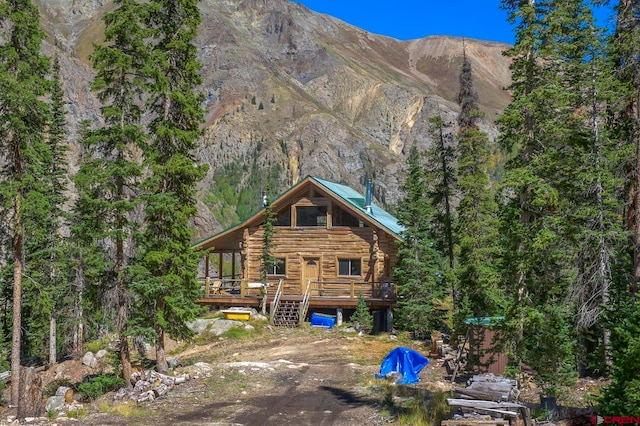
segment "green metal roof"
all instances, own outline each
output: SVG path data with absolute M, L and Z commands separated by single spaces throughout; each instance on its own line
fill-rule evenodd
M 315 177 L 309 177 L 320 185 L 357 209 L 363 214 L 400 238 L 402 232 L 406 229 L 399 224 L 397 219 L 383 209 L 371 202 L 371 212 L 367 212 L 364 207 L 365 203 L 365 199 L 363 195 L 359 193 L 351 187 Z
M 504 321 L 506 317 L 502 316 L 496 316 L 492 317 L 485 317 L 467 318 L 465 321 L 466 324 L 483 325 L 496 325 Z
M 406 229 L 399 224 L 397 219 L 383 209 L 372 202 L 371 207 L 371 212 L 367 212 L 365 208 L 365 198 L 364 196 L 348 186 L 311 176 L 308 176 L 274 199 L 274 201 L 285 196 L 293 191 L 305 182 L 311 180 L 326 190 L 353 207 L 360 212 L 360 213 L 390 232 L 398 239 L 402 239 L 402 232 Z M 192 244 L 195 246 L 229 232 L 240 228 L 245 223 L 252 220 L 262 213 L 265 209 L 261 209 L 244 222 L 233 225 L 224 230 L 195 242 Z

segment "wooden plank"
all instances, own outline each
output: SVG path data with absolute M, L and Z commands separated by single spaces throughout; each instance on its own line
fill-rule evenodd
M 480 400 L 474 400 L 462 399 L 450 398 L 446 400 L 448 405 L 452 406 L 456 406 L 472 408 L 489 408 L 493 409 L 510 408 L 514 408 L 518 409 L 525 406 L 517 403 L 509 402 L 499 402 Z

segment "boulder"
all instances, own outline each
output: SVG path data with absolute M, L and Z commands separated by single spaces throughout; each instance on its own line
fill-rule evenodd
M 83 356 L 82 361 L 82 363 L 87 366 L 91 368 L 95 368 L 98 362 L 98 360 L 95 356 L 93 352 L 89 351 Z
M 64 406 L 65 400 L 64 396 L 52 396 L 47 399 L 45 406 L 45 409 L 47 412 L 52 411 L 56 411 L 60 409 Z

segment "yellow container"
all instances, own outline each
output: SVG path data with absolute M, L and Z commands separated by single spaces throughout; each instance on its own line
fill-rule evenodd
M 224 314 L 224 318 L 228 320 L 247 321 L 250 319 L 250 315 L 251 313 L 250 311 L 234 310 L 223 310 L 222 313 Z

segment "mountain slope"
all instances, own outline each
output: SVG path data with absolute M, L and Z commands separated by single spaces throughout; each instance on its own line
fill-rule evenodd
M 203 92 L 206 96 L 206 131 L 197 154 L 198 159 L 210 165 L 209 173 L 201 185 L 201 201 L 196 225 L 200 235 L 220 229 L 258 208 L 261 190 L 269 186 L 273 192 L 279 192 L 309 174 L 361 188 L 367 176 L 374 179 L 374 194 L 380 202 L 393 203 L 399 197 L 398 186 L 403 179 L 405 155 L 413 144 L 425 149 L 431 142 L 427 126 L 428 117 L 438 114 L 455 124 L 458 77 L 463 55 L 463 39 L 447 37 L 432 37 L 410 41 L 401 41 L 368 33 L 331 17 L 313 12 L 301 5 L 284 0 L 203 0 L 200 4 L 203 20 L 197 41 L 203 66 Z M 80 62 L 86 63 L 93 43 L 101 39 L 102 25 L 99 16 L 114 5 L 108 0 L 42 0 L 43 26 L 70 65 L 64 68 L 70 73 L 65 87 L 70 101 L 71 122 L 75 126 L 80 117 L 97 120 L 97 105 L 86 89 L 92 75 Z M 497 133 L 493 121 L 509 101 L 509 95 L 503 88 L 509 85 L 508 61 L 500 54 L 508 45 L 466 39 L 464 46 L 474 68 L 475 84 L 486 119 L 482 127 L 493 137 Z

